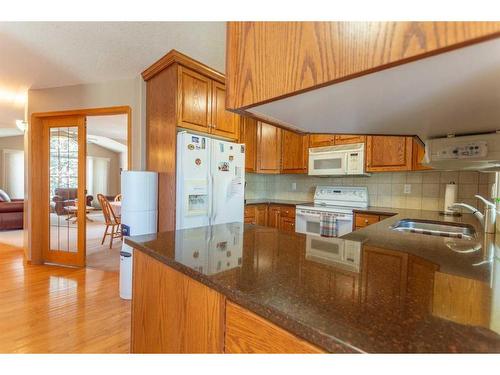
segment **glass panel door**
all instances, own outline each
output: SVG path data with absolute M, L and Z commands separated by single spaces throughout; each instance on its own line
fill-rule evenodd
M 46 123 L 47 145 L 46 144 L 47 169 L 45 185 L 47 191 L 48 239 L 48 248 L 44 255 L 45 261 L 68 265 L 83 266 L 85 262 L 85 224 L 87 209 L 85 194 L 85 118 L 81 117 L 49 118 Z

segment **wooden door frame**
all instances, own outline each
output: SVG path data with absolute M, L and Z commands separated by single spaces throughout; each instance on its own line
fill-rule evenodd
M 43 225 L 44 221 L 42 205 L 44 201 L 42 190 L 39 185 L 42 180 L 42 166 L 43 160 L 40 156 L 43 152 L 43 119 L 49 117 L 82 116 L 99 116 L 127 114 L 127 157 L 128 169 L 130 169 L 132 162 L 132 111 L 130 106 L 113 106 L 115 107 L 93 108 L 45 112 L 31 114 L 31 120 L 27 131 L 28 143 L 28 155 L 29 161 L 26 181 L 27 187 L 27 198 L 24 204 L 24 213 L 25 228 L 28 232 L 27 251 L 29 258 L 29 262 L 33 264 L 44 264 L 43 249 L 46 244 L 41 240 L 44 238 L 43 234 L 46 229 Z

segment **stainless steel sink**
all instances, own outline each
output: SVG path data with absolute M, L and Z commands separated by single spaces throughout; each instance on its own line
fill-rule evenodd
M 416 233 L 435 236 L 447 237 L 471 240 L 476 238 L 476 232 L 473 226 L 468 224 L 444 222 L 415 219 L 402 219 L 390 227 L 394 230 L 398 231 Z

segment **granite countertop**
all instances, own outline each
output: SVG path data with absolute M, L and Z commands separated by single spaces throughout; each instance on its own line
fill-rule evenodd
M 437 213 L 400 209 L 397 215 L 369 227 L 336 239 L 282 232 L 273 228 L 237 223 L 226 224 L 126 238 L 126 243 L 221 293 L 231 300 L 329 352 L 372 352 L 376 353 L 417 352 L 500 352 L 500 327 L 499 314 L 492 312 L 500 308 L 498 298 L 500 291 L 500 259 L 495 258 L 488 265 L 472 266 L 485 254 L 457 254 L 448 249 L 444 243 L 448 239 L 416 234 L 394 232 L 387 227 L 397 219 L 408 216 L 424 218 L 436 217 Z M 471 222 L 475 219 L 465 214 L 460 220 Z M 328 249 L 324 252 L 316 252 L 313 248 Z M 466 240 L 456 240 L 459 245 Z M 493 269 L 497 270 L 495 279 Z
M 290 205 L 294 206 L 308 203 L 312 203 L 309 201 L 300 201 L 292 200 L 274 199 L 262 198 L 260 199 L 245 199 L 245 203 L 246 205 L 259 204 L 275 204 L 286 205 Z

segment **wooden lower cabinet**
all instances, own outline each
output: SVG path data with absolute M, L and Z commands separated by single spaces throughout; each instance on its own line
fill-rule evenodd
M 133 280 L 132 319 L 131 353 L 224 353 L 224 317 L 225 299 L 223 295 L 169 267 L 140 251 L 134 250 Z
M 225 352 L 234 354 L 239 353 L 280 353 L 284 354 L 305 353 L 325 353 L 323 350 L 292 334 L 261 317 L 227 300 L 226 308 Z
M 268 217 L 267 226 L 275 228 L 279 228 L 280 224 L 280 218 L 281 206 L 272 204 L 268 206 Z
M 179 272 L 138 250 L 134 250 L 132 316 L 131 353 L 325 353 L 321 349 L 249 311 L 229 301 L 220 293 Z
M 244 212 L 244 223 L 265 226 L 267 225 L 267 218 L 268 214 L 267 213 L 268 209 L 267 208 L 267 204 L 254 204 L 250 205 L 246 205 Z
M 290 232 L 294 233 L 295 231 L 295 219 L 293 218 L 284 217 L 280 218 L 280 225 L 279 229 L 286 232 Z
M 382 215 L 369 213 L 363 213 L 356 212 L 354 215 L 353 226 L 353 230 L 357 230 L 376 223 L 392 216 L 394 216 L 390 214 L 386 215 Z

